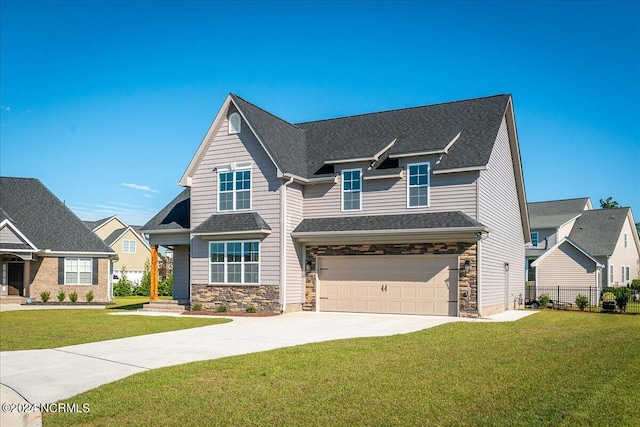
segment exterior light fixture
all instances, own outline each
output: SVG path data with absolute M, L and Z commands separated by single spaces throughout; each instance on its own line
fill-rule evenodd
M 461 271 L 462 269 L 462 276 L 464 277 L 468 276 L 468 275 L 470 271 L 470 261 L 468 260 L 466 260 L 462 266 Z
M 509 268 L 509 263 L 504 263 L 504 271 L 507 272 L 508 272 L 510 267 Z

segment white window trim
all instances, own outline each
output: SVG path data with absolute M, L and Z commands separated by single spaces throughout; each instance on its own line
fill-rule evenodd
M 531 236 L 532 246 L 534 247 L 538 247 L 539 243 L 539 233 L 537 232 L 531 232 Z M 533 243 L 534 241 L 534 234 L 535 236 L 535 244 Z
M 122 245 L 122 249 L 123 253 L 136 253 L 137 249 L 136 241 L 132 239 L 124 239 Z M 125 250 L 125 243 L 127 243 L 127 247 Z M 131 251 L 132 243 L 133 245 L 133 251 Z
M 260 240 L 245 240 L 243 241 L 210 241 L 209 244 L 208 258 L 209 282 L 211 284 L 240 285 L 257 285 L 261 283 L 261 270 L 262 272 L 261 263 L 262 257 L 261 253 L 262 249 Z M 228 282 L 228 271 L 227 250 L 227 243 L 240 243 L 242 248 L 241 257 L 244 257 L 244 243 L 258 243 L 258 263 L 251 262 L 247 263 L 245 261 L 241 261 L 241 282 Z M 213 263 L 211 260 L 211 244 L 224 244 L 224 252 L 223 273 L 225 281 L 223 282 L 215 282 L 212 280 L 211 265 L 221 263 Z M 258 282 L 245 282 L 245 264 L 258 264 Z M 230 264 L 236 264 L 235 262 Z
M 608 285 L 611 286 L 614 284 L 614 274 L 615 276 L 614 269 L 614 265 L 612 264 L 610 264 L 609 278 L 609 282 Z
M 430 177 L 431 173 L 430 162 L 418 162 L 414 163 L 408 163 L 405 168 L 406 172 L 406 182 L 407 180 L 406 189 L 406 205 L 408 209 L 418 209 L 429 208 L 431 200 L 430 193 Z M 427 189 L 427 204 L 423 206 L 410 206 L 410 187 L 411 189 L 410 180 L 410 166 L 419 166 L 421 165 L 427 165 L 427 181 L 426 185 Z M 418 188 L 422 186 L 420 186 L 413 186 Z
M 237 134 L 241 133 L 241 123 L 242 121 L 239 113 L 238 112 L 234 112 L 229 115 L 228 122 L 229 127 L 228 130 L 228 134 L 230 135 Z M 236 126 L 232 126 L 233 120 L 237 120 L 237 128 Z
M 252 209 L 253 180 L 254 176 L 251 165 L 247 167 L 246 164 L 239 165 L 234 164 L 216 168 L 217 174 L 216 190 L 217 194 L 217 204 L 216 208 L 217 212 L 249 211 Z M 236 206 L 236 172 L 243 172 L 248 170 L 250 174 L 249 203 L 249 208 L 237 209 Z M 221 174 L 225 174 L 228 173 L 233 173 L 233 190 L 221 192 L 220 188 Z M 228 193 L 232 193 L 232 201 L 233 209 L 221 210 L 220 207 L 220 198 L 221 194 L 225 194 Z
M 64 258 L 64 284 L 67 285 L 78 285 L 76 286 L 92 285 L 93 279 L 93 258 Z M 74 260 L 78 261 L 78 271 L 76 271 L 78 280 L 77 282 L 67 282 L 67 260 Z M 88 283 L 84 283 L 80 282 L 80 270 L 79 265 L 81 260 L 84 261 L 89 260 L 89 269 L 90 279 Z
M 627 266 L 625 268 L 625 277 L 624 281 L 625 283 L 629 283 L 631 279 L 630 276 L 630 268 L 631 267 Z
M 626 233 L 624 233 L 624 248 L 627 248 L 628 246 L 628 234 Z
M 343 169 L 341 172 L 341 181 L 340 185 L 341 193 L 341 212 L 357 212 L 363 210 L 363 175 L 362 168 L 354 168 L 352 169 Z M 353 172 L 355 171 L 359 171 L 360 189 L 359 191 L 360 197 L 359 209 L 344 209 L 344 196 L 345 192 L 344 187 L 344 174 L 347 172 Z M 347 192 L 355 192 L 350 190 Z

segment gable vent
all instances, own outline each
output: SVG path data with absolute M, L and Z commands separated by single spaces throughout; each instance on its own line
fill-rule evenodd
M 240 115 L 236 112 L 235 112 L 229 115 L 229 134 L 237 134 L 241 132 L 241 119 Z

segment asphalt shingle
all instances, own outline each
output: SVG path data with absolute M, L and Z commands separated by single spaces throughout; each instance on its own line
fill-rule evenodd
M 527 203 L 531 229 L 555 228 L 574 218 L 582 213 L 589 199 L 588 197 L 580 198 L 560 200 Z
M 214 214 L 194 229 L 193 233 L 213 234 L 217 233 L 234 232 L 257 232 L 265 230 L 271 230 L 270 226 L 268 225 L 258 213 L 252 212 L 245 212 L 243 213 L 236 213 Z
M 144 225 L 140 228 L 140 232 L 145 233 L 151 231 L 165 230 L 186 231 L 190 231 L 190 188 L 186 188 L 170 202 L 156 215 Z
M 619 208 L 615 209 L 604 209 L 584 211 L 576 221 L 568 237 L 592 255 L 599 256 L 607 256 L 612 255 L 619 238 L 624 223 L 627 219 L 630 208 Z

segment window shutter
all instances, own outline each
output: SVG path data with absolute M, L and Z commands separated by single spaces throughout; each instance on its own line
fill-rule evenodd
M 58 284 L 63 286 L 64 282 L 64 258 L 59 256 L 58 261 Z
M 97 258 L 93 258 L 92 263 L 93 261 L 92 270 L 92 284 L 97 285 L 98 283 L 98 273 L 99 259 Z

